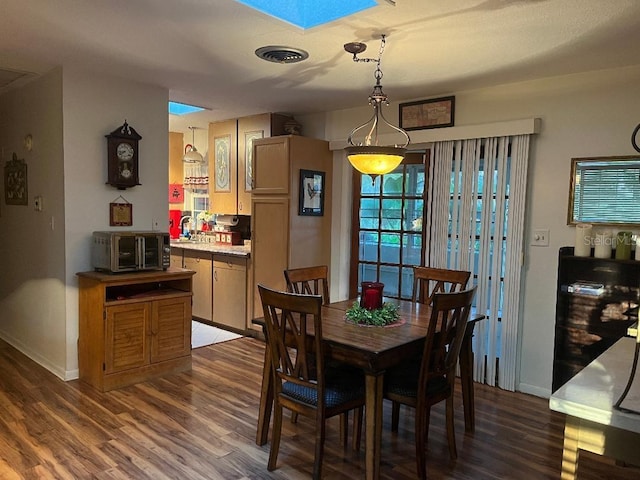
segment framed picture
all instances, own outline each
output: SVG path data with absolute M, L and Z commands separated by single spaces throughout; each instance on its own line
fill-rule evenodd
M 455 96 L 437 98 L 399 104 L 399 119 L 400 127 L 407 131 L 414 130 L 435 128 L 450 127 L 454 125 L 455 103 Z
M 132 203 L 110 203 L 110 207 L 109 210 L 110 214 L 109 218 L 110 222 L 110 226 L 132 226 Z
M 27 166 L 23 159 L 17 159 L 17 156 L 14 152 L 12 160 L 7 162 L 4 168 L 5 203 L 8 205 L 28 205 Z
M 179 184 L 175 183 L 176 184 L 169 184 L 169 190 L 168 201 L 170 204 L 175 203 L 184 203 L 184 188 L 183 184 Z
M 299 215 L 312 216 L 322 216 L 324 212 L 324 194 L 325 172 L 300 169 L 300 176 L 299 209 Z

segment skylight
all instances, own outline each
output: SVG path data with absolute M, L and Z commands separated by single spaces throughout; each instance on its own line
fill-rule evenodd
M 205 110 L 204 108 L 170 101 L 168 107 L 169 114 L 178 115 L 183 115 L 200 111 Z
M 278 19 L 294 25 L 303 29 L 307 29 L 333 21 L 372 7 L 378 5 L 377 0 L 283 0 L 279 1 L 269 0 L 235 0 L 241 3 Z

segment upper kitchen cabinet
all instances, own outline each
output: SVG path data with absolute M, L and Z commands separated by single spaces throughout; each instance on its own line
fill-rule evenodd
M 169 184 L 182 184 L 184 179 L 183 164 L 182 160 L 184 147 L 184 137 L 182 132 L 169 132 Z
M 209 167 L 210 191 L 210 210 L 215 214 L 251 215 L 251 207 L 253 140 L 285 134 L 284 124 L 292 118 L 279 114 L 266 113 L 220 122 L 210 123 L 209 128 L 209 147 L 210 157 Z

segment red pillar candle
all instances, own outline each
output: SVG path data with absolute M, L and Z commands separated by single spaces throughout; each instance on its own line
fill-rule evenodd
M 360 306 L 369 310 L 374 310 L 382 307 L 383 289 L 385 284 L 377 282 L 362 282 L 361 287 L 361 299 Z

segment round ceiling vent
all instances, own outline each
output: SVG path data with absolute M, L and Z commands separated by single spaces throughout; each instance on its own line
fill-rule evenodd
M 295 48 L 283 46 L 265 46 L 256 50 L 255 53 L 258 57 L 264 60 L 276 63 L 284 63 L 288 64 L 292 63 L 296 63 L 307 59 L 309 55 L 306 51 Z

